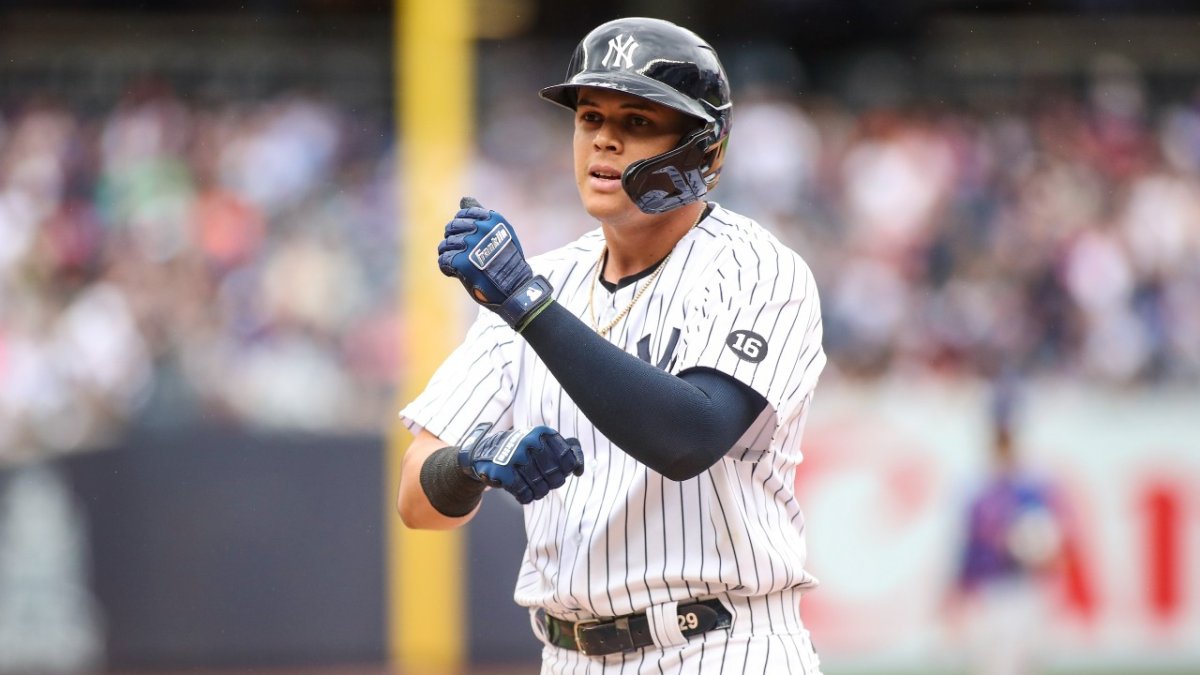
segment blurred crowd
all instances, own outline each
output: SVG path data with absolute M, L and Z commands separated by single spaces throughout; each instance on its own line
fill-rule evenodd
M 1200 101 L 1151 110 L 1099 91 L 1090 99 L 1045 97 L 1026 109 L 999 112 L 921 106 L 850 114 L 837 107 L 766 100 L 742 108 L 730 160 L 727 194 L 789 236 L 814 267 L 822 293 L 827 345 L 836 366 L 851 376 L 875 376 L 888 372 L 975 373 L 989 378 L 1003 370 L 1064 376 L 1117 385 L 1195 384 L 1200 376 Z
M 0 110 L 0 451 L 10 459 L 26 453 L 87 447 L 131 425 L 164 428 L 210 423 L 307 430 L 377 430 L 392 416 L 394 384 L 403 368 L 396 289 L 399 235 L 394 148 L 387 115 L 365 115 L 317 96 L 293 94 L 252 102 L 199 104 L 150 83 L 133 89 L 107 110 L 84 110 L 34 98 Z M 835 99 L 764 89 L 739 93 L 726 169 L 713 199 L 758 219 L 807 258 L 821 287 L 827 347 L 839 375 L 869 378 L 900 372 L 991 375 L 1003 367 L 1124 386 L 1159 386 L 1200 381 L 1200 101 L 1151 105 L 1135 86 L 1097 86 L 1086 95 L 1038 97 L 1033 105 L 982 109 L 958 105 L 901 105 L 854 111 Z M 542 252 L 594 226 L 580 210 L 570 175 L 569 116 L 537 100 L 530 89 L 495 97 L 481 120 L 471 190 L 518 225 L 527 251 Z
M 265 101 L 192 106 L 165 87 L 149 83 L 136 87 L 109 110 L 81 111 L 50 101 L 28 100 L 0 115 L 0 453 L 7 458 L 93 446 L 134 425 L 169 429 L 201 424 L 235 424 L 301 430 L 378 429 L 388 407 L 397 365 L 394 282 L 396 241 L 389 120 L 367 119 L 312 96 L 288 95 Z

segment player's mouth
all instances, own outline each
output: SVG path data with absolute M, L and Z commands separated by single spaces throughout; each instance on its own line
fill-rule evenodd
M 589 182 L 592 188 L 604 192 L 619 190 L 621 183 L 621 172 L 617 169 L 608 165 L 593 165 L 588 169 Z

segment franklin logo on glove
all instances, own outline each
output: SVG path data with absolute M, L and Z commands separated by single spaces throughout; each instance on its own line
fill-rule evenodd
M 508 465 L 512 458 L 518 446 L 522 442 L 523 438 L 520 434 L 512 434 L 501 446 L 492 459 L 493 463 L 501 466 Z
M 513 238 L 505 223 L 500 223 L 498 227 L 482 239 L 474 248 L 469 255 L 471 262 L 480 270 L 485 269 L 495 259 L 496 255 L 512 242 Z

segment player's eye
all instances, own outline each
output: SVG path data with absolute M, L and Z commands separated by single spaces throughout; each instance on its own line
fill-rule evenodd
M 602 117 L 598 112 L 592 111 L 580 111 L 577 118 L 582 122 L 594 124 L 602 122 Z
M 630 126 L 637 127 L 644 127 L 649 126 L 653 123 L 648 118 L 638 115 L 634 115 L 629 118 L 629 122 Z

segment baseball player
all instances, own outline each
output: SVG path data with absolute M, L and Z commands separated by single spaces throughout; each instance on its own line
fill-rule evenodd
M 567 246 L 527 260 L 518 239 L 519 227 L 468 198 L 447 226 L 437 264 L 483 306 L 465 340 L 439 368 L 422 394 L 399 413 L 416 436 L 404 459 L 397 509 L 410 528 L 453 528 L 470 521 L 486 487 L 503 488 L 524 505 L 527 545 L 515 593 L 516 602 L 529 608 L 534 632 L 544 644 L 542 673 L 819 673 L 819 663 L 799 614 L 800 594 L 817 583 L 805 570 L 804 520 L 793 494 L 802 430 L 825 358 L 817 290 L 806 262 L 752 220 L 705 199 L 719 180 L 733 109 L 726 75 L 712 47 L 689 30 L 656 19 L 628 18 L 605 23 L 588 34 L 575 50 L 564 82 L 541 90 L 541 96 L 574 112 L 574 173 L 582 205 L 600 226 Z
M 994 391 L 989 472 L 971 494 L 965 512 L 965 530 L 952 590 L 946 606 L 953 629 L 966 649 L 968 671 L 982 675 L 1017 675 L 1041 671 L 1045 655 L 1045 622 L 1048 617 L 1050 595 L 1056 575 L 1062 572 L 1066 549 L 1066 516 L 1057 485 L 1047 476 L 1039 475 L 1026 464 L 1018 446 L 1016 424 L 1017 391 L 1013 376 L 1005 374 Z

